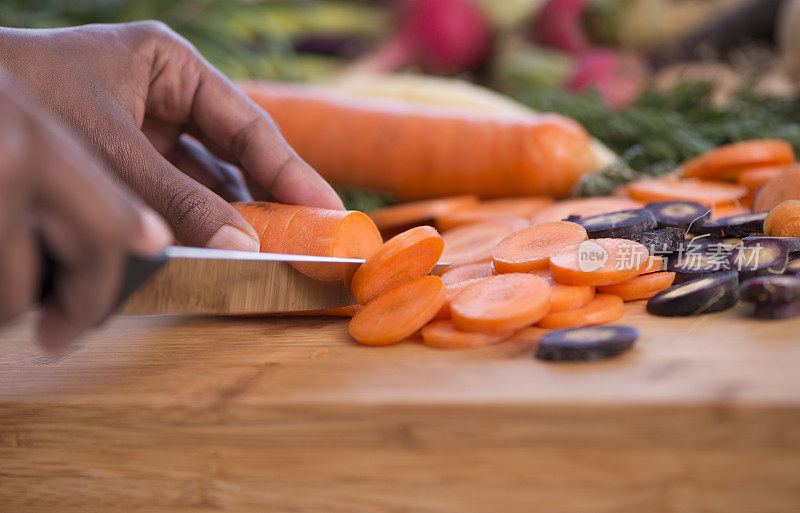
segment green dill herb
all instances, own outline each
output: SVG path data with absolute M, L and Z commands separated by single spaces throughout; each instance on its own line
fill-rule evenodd
M 719 107 L 711 100 L 715 85 L 705 82 L 685 82 L 666 92 L 650 90 L 643 94 L 634 105 L 621 112 L 613 112 L 604 107 L 599 98 L 592 94 L 579 97 L 561 91 L 533 91 L 517 95 L 517 99 L 536 110 L 561 113 L 577 120 L 594 136 L 620 155 L 620 161 L 586 177 L 575 187 L 575 194 L 581 196 L 611 194 L 616 187 L 637 178 L 660 175 L 673 170 L 684 161 L 723 144 L 750 139 L 777 138 L 787 140 L 800 152 L 800 100 L 796 98 L 783 98 L 758 95 L 746 87 L 734 93 L 727 105 Z

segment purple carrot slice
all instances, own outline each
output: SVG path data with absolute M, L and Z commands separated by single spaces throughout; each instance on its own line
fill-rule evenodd
M 583 361 L 604 359 L 616 356 L 630 349 L 639 335 L 638 331 L 632 327 L 624 326 L 608 325 L 556 330 L 546 334 L 540 340 L 535 353 L 535 358 L 551 361 Z
M 691 316 L 721 311 L 730 308 L 736 304 L 739 294 L 738 274 L 733 271 L 717 273 L 673 286 L 660 292 L 647 301 L 647 311 L 653 315 L 670 317 L 677 316 Z

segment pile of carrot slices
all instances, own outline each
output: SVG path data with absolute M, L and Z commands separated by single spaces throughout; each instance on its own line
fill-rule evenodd
M 464 258 L 438 276 L 428 276 L 429 272 L 448 250 L 448 232 L 442 237 L 430 226 L 415 227 L 390 239 L 356 271 L 351 283 L 351 293 L 362 305 L 350 323 L 350 334 L 364 345 L 388 345 L 420 334 L 424 345 L 440 348 L 471 348 L 496 343 L 511 337 L 519 330 L 535 325 L 546 329 L 588 326 L 616 321 L 624 315 L 623 302 L 647 298 L 671 285 L 675 273 L 661 272 L 661 260 L 651 257 L 646 247 L 628 239 L 588 239 L 586 230 L 579 224 L 567 221 L 547 222 L 515 230 L 500 219 L 455 226 L 452 231 L 474 230 L 485 235 L 466 242 L 460 235 L 451 254 Z M 605 259 L 588 269 L 580 262 L 583 251 L 601 251 Z
M 677 274 L 664 270 L 664 262 L 635 240 L 617 238 L 590 238 L 579 218 L 641 208 L 650 202 L 689 201 L 708 206 L 713 218 L 742 213 L 770 211 L 764 231 L 769 236 L 800 237 L 800 171 L 791 146 L 783 141 L 759 140 L 727 145 L 689 161 L 668 178 L 655 178 L 629 183 L 613 196 L 555 201 L 542 196 L 482 201 L 471 195 L 407 203 L 367 213 L 378 227 L 369 226 L 354 213 L 318 214 L 325 231 L 334 234 L 313 248 L 292 232 L 302 230 L 311 213 L 304 207 L 292 207 L 290 212 L 271 204 L 266 207 L 249 204 L 237 207 L 261 234 L 279 225 L 285 233 L 262 238 L 262 251 L 294 252 L 313 249 L 330 255 L 367 257 L 364 265 L 344 272 L 344 278 L 359 306 L 335 310 L 336 315 L 351 315 L 349 333 L 362 345 L 390 345 L 410 338 L 434 348 L 473 348 L 498 343 L 531 326 L 547 329 L 573 328 L 615 322 L 624 316 L 623 302 L 647 299 L 672 286 Z M 429 274 L 439 261 L 450 265 L 438 275 Z M 378 228 L 387 240 L 381 245 L 374 242 Z M 355 242 L 358 232 L 366 239 L 362 245 Z
M 755 211 L 769 210 L 779 202 L 777 198 L 794 199 L 800 192 L 800 179 L 791 180 L 792 171 L 798 173 L 795 163 L 795 154 L 792 146 L 784 140 L 751 140 L 723 146 L 685 162 L 678 171 L 679 178 L 641 180 L 624 186 L 618 193 L 643 202 L 683 200 L 705 204 L 712 209 L 712 217 L 723 217 L 747 212 L 751 208 Z

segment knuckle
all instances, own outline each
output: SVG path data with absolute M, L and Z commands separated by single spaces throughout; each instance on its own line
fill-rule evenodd
M 195 224 L 197 220 L 204 220 L 213 216 L 213 208 L 208 199 L 199 191 L 195 189 L 180 188 L 182 189 L 172 193 L 166 205 L 165 214 L 170 223 L 177 228 L 183 228 Z
M 261 125 L 261 118 L 257 117 L 247 123 L 234 134 L 231 140 L 231 149 L 233 154 L 240 157 L 246 154 L 251 146 Z
M 155 20 L 145 20 L 132 23 L 134 33 L 136 33 L 139 39 L 154 46 L 165 46 L 169 48 L 183 50 L 192 53 L 196 52 L 193 45 L 187 40 L 172 29 L 168 25 L 161 21 Z
M 140 35 L 149 37 L 160 38 L 167 38 L 171 37 L 175 34 L 169 26 L 163 22 L 158 20 L 144 20 L 140 21 L 136 21 L 129 24 L 129 28 Z
M 287 170 L 300 162 L 300 160 L 295 153 L 290 153 L 276 168 L 274 176 L 273 181 L 270 188 L 272 189 L 277 188 L 287 175 Z

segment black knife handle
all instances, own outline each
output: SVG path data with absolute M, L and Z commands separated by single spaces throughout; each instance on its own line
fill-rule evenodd
M 150 277 L 166 263 L 168 257 L 162 252 L 149 257 L 129 256 L 127 260 L 119 294 L 114 304 L 114 310 L 118 307 Z M 57 262 L 47 250 L 44 245 L 41 245 L 40 287 L 38 297 L 38 303 L 43 303 L 53 294 L 54 286 L 58 276 L 61 271 Z

